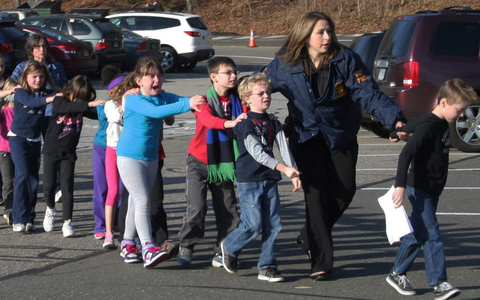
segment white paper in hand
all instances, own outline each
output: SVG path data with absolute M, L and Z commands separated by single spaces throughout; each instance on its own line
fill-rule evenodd
M 388 192 L 384 195 L 377 199 L 385 214 L 386 226 L 386 233 L 390 244 L 400 241 L 401 237 L 402 237 L 414 231 L 411 225 L 407 214 L 403 206 L 396 208 L 392 200 L 392 197 L 395 190 L 393 185 Z

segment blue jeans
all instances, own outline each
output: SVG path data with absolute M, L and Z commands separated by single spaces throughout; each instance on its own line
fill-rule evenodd
M 262 249 L 257 267 L 260 269 L 265 269 L 269 267 L 277 267 L 277 262 L 274 257 L 275 247 L 275 241 L 281 229 L 280 203 L 277 185 L 277 181 L 268 181 L 241 183 L 237 183 L 237 187 L 239 195 L 241 212 L 240 216 L 242 224 L 227 236 L 224 242 L 225 248 L 230 255 L 236 257 L 240 254 L 241 250 L 257 237 L 262 230 Z
M 423 244 L 424 250 L 425 266 L 427 281 L 430 286 L 434 286 L 447 280 L 443 243 L 441 240 L 438 222 L 436 216 L 436 212 L 439 200 L 439 196 L 434 196 L 420 190 L 411 187 L 407 187 L 406 192 L 411 203 L 413 210 L 410 219 L 414 232 L 407 235 L 403 238 L 402 243 L 397 254 L 393 270 L 394 274 L 404 275 L 410 268 L 419 252 Z
M 13 201 L 12 215 L 14 224 L 22 224 L 33 223 L 36 215 L 35 210 L 37 199 L 37 191 L 39 180 L 39 173 L 41 153 L 41 142 L 31 142 L 24 138 L 16 136 L 12 136 L 9 140 L 13 162 L 15 166 L 15 177 Z

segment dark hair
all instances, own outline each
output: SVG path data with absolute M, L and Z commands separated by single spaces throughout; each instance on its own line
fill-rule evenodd
M 76 101 L 78 98 L 81 101 L 87 101 L 87 102 L 95 100 L 96 96 L 96 92 L 91 83 L 88 77 L 84 75 L 78 75 L 73 78 L 70 81 L 67 85 L 62 91 L 64 97 L 72 101 Z
M 47 47 L 47 53 L 49 52 L 50 46 L 47 40 L 43 35 L 37 34 L 33 34 L 28 37 L 26 44 L 26 48 L 28 56 L 29 59 L 33 60 L 33 51 L 35 47 L 39 45 L 40 41 L 44 41 L 44 43 Z
M 41 89 L 45 89 L 46 85 L 49 84 L 53 90 L 59 90 L 53 82 L 48 71 L 47 67 L 43 64 L 34 60 L 29 60 L 25 65 L 23 69 L 22 74 L 19 81 L 22 88 L 28 92 L 29 93 L 33 93 L 33 90 L 28 86 L 27 77 L 30 74 L 38 72 L 43 72 L 45 76 L 45 80 L 43 85 L 42 85 Z
M 102 68 L 101 73 L 102 86 L 105 87 L 106 87 L 116 78 L 122 75 L 120 71 L 117 66 L 111 65 L 107 65 Z
M 331 30 L 331 41 L 330 46 L 327 52 L 321 56 L 320 65 L 327 70 L 331 59 L 335 57 L 342 48 L 337 39 L 335 32 L 335 24 L 329 16 L 323 12 L 313 11 L 305 14 L 299 19 L 298 19 L 293 28 L 288 35 L 283 45 L 277 53 L 288 66 L 292 66 L 298 64 L 307 57 L 308 59 L 307 44 L 311 34 L 318 21 L 323 20 L 327 21 Z
M 236 69 L 237 68 L 235 62 L 230 58 L 229 57 L 215 56 L 207 61 L 207 66 L 208 74 L 217 73 L 219 70 L 221 66 L 230 66 Z

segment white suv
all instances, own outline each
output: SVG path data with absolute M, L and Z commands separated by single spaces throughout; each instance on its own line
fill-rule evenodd
M 200 16 L 191 14 L 167 12 L 147 12 L 123 11 L 118 13 L 114 12 L 111 15 L 107 16 L 114 25 L 128 29 L 145 37 L 159 39 L 161 42 L 161 50 L 164 55 L 162 66 L 166 72 L 172 72 L 177 69 L 181 71 L 188 71 L 193 69 L 196 65 L 198 61 L 203 61 L 212 57 L 215 53 L 212 44 L 211 32 L 202 21 Z

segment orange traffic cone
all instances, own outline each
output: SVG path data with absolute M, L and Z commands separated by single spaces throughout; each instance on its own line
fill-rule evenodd
M 254 33 L 253 29 L 251 29 L 250 39 L 249 42 L 248 47 L 257 47 L 256 45 Z

